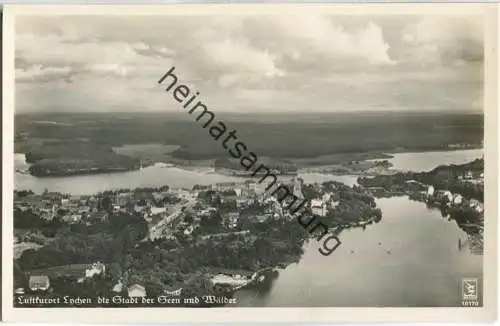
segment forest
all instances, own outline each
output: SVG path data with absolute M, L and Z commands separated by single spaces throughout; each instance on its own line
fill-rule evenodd
M 289 115 L 268 117 L 264 115 L 251 115 L 244 118 L 231 116 L 223 120 L 237 131 L 238 138 L 260 157 L 266 156 L 274 158 L 310 158 L 325 155 L 343 153 L 360 153 L 370 151 L 418 151 L 447 149 L 449 145 L 460 144 L 467 146 L 481 147 L 484 131 L 483 114 L 439 113 L 414 112 L 410 113 L 378 113 L 358 112 L 356 113 L 334 113 L 326 115 L 305 114 L 296 114 L 292 120 Z M 175 114 L 158 113 L 73 114 L 22 115 L 15 118 L 16 148 L 19 152 L 30 152 L 31 159 L 50 158 L 81 158 L 83 153 L 90 153 L 96 158 L 111 151 L 111 147 L 129 144 L 143 144 L 156 143 L 181 146 L 171 154 L 177 158 L 188 160 L 228 158 L 227 152 L 207 134 L 206 130 L 198 127 L 193 122 Z M 37 124 L 37 120 L 52 120 L 58 122 L 53 124 Z M 72 150 L 73 143 L 83 150 Z

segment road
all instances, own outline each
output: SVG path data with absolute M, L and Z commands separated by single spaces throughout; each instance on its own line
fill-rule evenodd
M 151 228 L 149 232 L 149 236 L 142 241 L 153 240 L 162 237 L 167 230 L 172 227 L 173 223 L 177 220 L 182 216 L 185 209 L 191 209 L 196 203 L 196 197 L 192 196 L 186 200 L 174 206 L 173 209 L 174 212 L 167 216 Z

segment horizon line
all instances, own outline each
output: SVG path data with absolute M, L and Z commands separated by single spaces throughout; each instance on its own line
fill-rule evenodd
M 286 115 L 295 114 L 343 114 L 366 113 L 370 114 L 387 113 L 387 112 L 399 114 L 417 113 L 432 114 L 439 114 L 441 113 L 454 114 L 452 113 L 461 114 L 484 115 L 484 109 L 480 110 L 426 110 L 424 109 L 420 110 L 416 109 L 408 110 L 395 110 L 387 109 L 385 110 L 366 110 L 344 111 L 322 111 L 300 110 L 276 111 L 226 111 L 226 110 L 214 112 L 215 113 L 233 114 L 237 115 L 278 114 Z M 170 114 L 177 114 L 181 115 L 186 112 L 180 111 L 158 110 L 150 111 L 148 110 L 144 111 L 132 111 L 128 110 L 122 111 L 111 111 L 41 111 L 14 112 L 14 116 L 23 115 L 33 115 L 56 114 L 78 115 L 83 114 L 155 114 L 159 113 Z

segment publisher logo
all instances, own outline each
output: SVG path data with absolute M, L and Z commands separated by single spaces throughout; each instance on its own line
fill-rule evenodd
M 478 306 L 478 280 L 475 278 L 464 278 L 466 279 L 462 279 L 462 305 L 467 306 Z

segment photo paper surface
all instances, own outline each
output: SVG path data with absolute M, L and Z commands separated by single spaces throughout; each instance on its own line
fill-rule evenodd
M 7 321 L 134 322 L 237 322 L 490 321 L 496 318 L 498 29 L 496 5 L 413 5 L 282 4 L 178 5 L 148 6 L 89 5 L 73 6 L 4 6 L 3 50 L 4 196 L 3 233 L 3 315 Z

